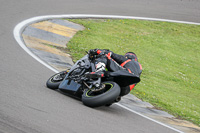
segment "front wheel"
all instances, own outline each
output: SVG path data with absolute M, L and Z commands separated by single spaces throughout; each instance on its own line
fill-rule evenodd
M 54 90 L 58 89 L 58 88 L 60 84 L 63 80 L 65 77 L 67 73 L 66 71 L 62 71 L 62 72 L 57 73 L 49 78 L 46 83 L 46 86 L 51 89 Z
M 85 91 L 83 95 L 82 96 L 82 100 L 83 104 L 87 105 L 85 106 L 93 107 L 97 107 L 113 103 L 119 96 L 120 94 L 120 88 L 118 84 L 114 82 L 110 81 L 106 81 L 106 82 L 101 83 L 104 84 L 104 88 L 99 91 L 93 91 L 93 89 L 92 89 Z

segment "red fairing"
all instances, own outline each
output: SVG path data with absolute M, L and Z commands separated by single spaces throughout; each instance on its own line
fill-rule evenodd
M 131 85 L 130 86 L 130 90 L 132 90 L 135 86 L 135 84 Z
M 139 63 L 138 63 L 140 67 L 140 70 L 142 70 L 142 65 Z

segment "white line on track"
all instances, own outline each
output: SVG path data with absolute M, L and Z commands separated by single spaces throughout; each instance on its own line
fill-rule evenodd
M 158 21 L 169 22 L 178 23 L 189 24 L 200 25 L 200 23 L 191 22 L 172 20 L 164 19 L 152 18 L 140 17 L 124 16 L 106 15 L 97 15 L 79 14 L 73 14 L 69 15 L 57 15 L 41 16 L 35 17 L 25 20 L 15 26 L 14 31 L 13 30 L 14 37 L 20 46 L 31 56 L 39 62 L 51 70 L 57 73 L 59 71 L 50 66 L 39 58 L 28 49 L 25 44 L 23 40 L 21 35 L 26 26 L 30 25 L 30 24 L 46 20 L 51 19 L 66 18 L 71 19 L 80 18 L 78 19 L 85 18 L 97 18 L 114 19 L 132 19 L 143 20 Z M 154 122 L 163 126 L 171 129 L 177 132 L 182 133 L 184 133 L 181 131 L 176 129 L 165 124 L 155 120 L 137 112 L 126 107 L 118 103 L 115 104 L 117 105 L 136 114 Z

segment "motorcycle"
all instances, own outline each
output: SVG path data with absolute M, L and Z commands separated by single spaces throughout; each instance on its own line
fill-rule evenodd
M 136 83 L 140 81 L 140 78 L 129 72 L 125 70 L 121 70 L 114 72 L 106 71 L 107 74 L 92 74 L 90 73 L 95 73 L 95 59 L 98 58 L 98 55 L 92 55 L 88 52 L 84 57 L 79 60 L 72 66 L 70 70 L 64 71 L 57 73 L 49 78 L 46 83 L 46 86 L 51 89 L 55 90 L 57 89 L 64 93 L 74 96 L 81 99 L 84 105 L 91 107 L 108 106 L 112 105 L 113 103 L 118 102 L 120 101 L 122 96 L 123 96 L 123 87 L 126 86 Z

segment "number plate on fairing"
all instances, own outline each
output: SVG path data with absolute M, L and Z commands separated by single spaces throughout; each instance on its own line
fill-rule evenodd
M 59 88 L 60 90 L 71 91 L 75 92 L 79 90 L 77 89 L 79 89 L 81 85 L 75 82 L 73 81 L 75 80 L 67 80 L 69 79 L 65 80 L 67 79 L 63 80 L 59 86 Z

